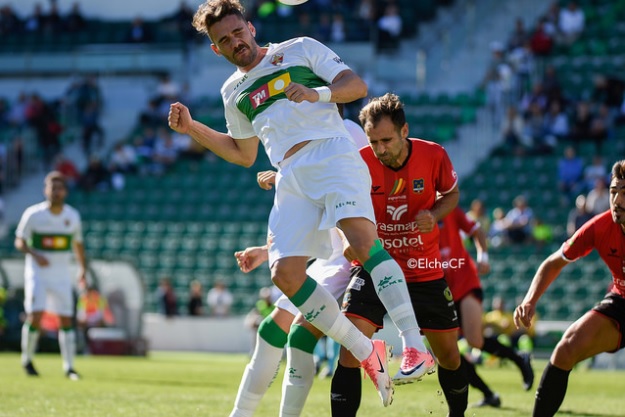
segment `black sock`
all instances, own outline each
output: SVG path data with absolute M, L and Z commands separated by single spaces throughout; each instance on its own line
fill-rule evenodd
M 461 355 L 461 361 L 463 362 L 466 372 L 468 382 L 472 387 L 476 388 L 482 392 L 486 398 L 495 395 L 477 373 L 476 369 L 474 364 L 468 361 L 465 357 Z
M 360 406 L 362 391 L 362 380 L 360 368 L 351 368 L 343 367 L 339 362 L 334 373 L 331 384 L 331 411 L 333 417 L 355 417 Z
M 570 371 L 563 370 L 549 363 L 546 367 L 543 373 L 536 393 L 536 397 L 534 406 L 533 417 L 551 417 L 555 415 L 562 403 L 566 393 Z
M 504 358 L 512 360 L 517 366 L 521 367 L 523 363 L 523 358 L 513 349 L 502 344 L 498 341 L 496 337 L 489 337 L 484 339 L 484 343 L 481 350 L 496 356 L 500 358 Z
M 448 417 L 463 417 L 468 405 L 468 381 L 465 367 L 463 362 L 461 361 L 460 367 L 455 370 L 449 370 L 438 365 L 438 376 L 439 382 L 448 404 L 449 410 Z

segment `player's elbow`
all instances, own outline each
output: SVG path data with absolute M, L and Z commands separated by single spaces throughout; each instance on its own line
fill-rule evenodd
M 368 86 L 365 81 L 359 78 L 354 90 L 357 95 L 357 99 L 361 99 L 367 97 L 368 93 Z

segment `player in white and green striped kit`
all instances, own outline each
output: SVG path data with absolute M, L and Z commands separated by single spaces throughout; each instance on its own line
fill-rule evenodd
M 65 203 L 67 188 L 65 180 L 61 173 L 54 171 L 47 175 L 44 181 L 44 194 L 47 200 L 29 207 L 24 212 L 16 230 L 15 248 L 26 254 L 25 265 L 25 294 L 24 305 L 27 317 L 22 329 L 22 364 L 28 375 L 39 376 L 32 362 L 38 342 L 41 318 L 44 311 L 57 314 L 60 318 L 59 343 L 63 361 L 63 371 L 69 379 L 76 380 L 80 378 L 73 366 L 76 347 L 76 334 L 72 326 L 73 304 L 73 281 L 70 271 L 72 252 L 74 253 L 79 267 L 79 278 L 85 278 L 86 267 L 80 215 L 77 210 Z

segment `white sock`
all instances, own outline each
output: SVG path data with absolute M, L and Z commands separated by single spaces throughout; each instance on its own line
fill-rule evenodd
M 315 374 L 315 368 L 312 354 L 293 347 L 287 346 L 287 364 L 282 389 L 282 398 L 280 406 L 280 417 L 299 417 L 303 409 L 306 400 L 313 383 Z
M 390 259 L 386 259 L 375 266 L 370 272 L 372 279 L 379 297 L 386 309 L 389 316 L 399 330 L 404 348 L 409 347 L 413 347 L 422 352 L 426 350 L 414 312 L 403 272 L 395 260 Z M 385 286 L 381 286 L 380 283 L 390 277 L 397 278 L 391 280 L 392 284 Z
M 71 369 L 73 369 L 73 365 L 76 348 L 76 335 L 74 330 L 70 329 L 66 330 L 60 329 L 58 333 L 59 345 L 63 361 L 63 367 L 64 373 Z
M 277 348 L 268 343 L 257 334 L 256 344 L 254 352 L 250 362 L 246 367 L 240 384 L 234 407 L 229 417 L 252 417 L 266 391 L 273 382 L 278 372 L 283 353 L 283 348 Z
M 25 365 L 32 361 L 37 347 L 39 336 L 39 329 L 32 329 L 29 323 L 25 322 L 22 327 L 21 332 L 21 357 L 22 365 Z
M 372 342 L 349 321 L 340 311 L 337 302 L 327 290 L 319 285 L 309 277 L 302 287 L 291 299 L 307 320 L 323 333 L 332 338 L 352 352 L 355 357 L 361 362 L 368 358 L 372 351 Z

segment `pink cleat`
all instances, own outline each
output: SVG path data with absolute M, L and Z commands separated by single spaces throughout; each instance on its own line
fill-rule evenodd
M 388 371 L 388 359 L 390 355 L 390 347 L 387 346 L 384 340 L 372 340 L 373 350 L 370 356 L 364 361 L 361 364 L 366 374 L 372 381 L 376 387 L 385 408 L 393 402 L 394 387 Z
M 393 378 L 393 382 L 398 385 L 408 384 L 416 381 L 420 381 L 424 375 L 434 373 L 436 364 L 435 360 L 429 351 L 421 352 L 414 348 L 404 348 L 400 369 Z

